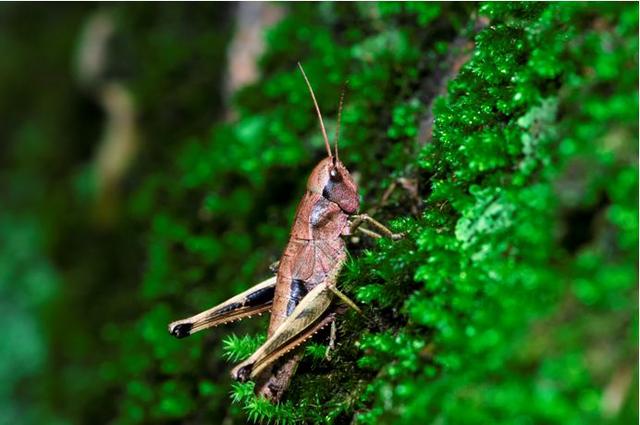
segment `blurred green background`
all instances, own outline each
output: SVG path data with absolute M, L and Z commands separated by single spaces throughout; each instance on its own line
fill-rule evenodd
M 638 419 L 638 12 L 637 3 L 322 3 L 294 4 L 258 3 L 0 4 L 0 314 L 4 321 L 0 349 L 0 424 L 109 423 L 244 423 L 253 419 L 283 423 L 635 423 Z M 365 310 L 368 322 L 349 312 L 340 321 L 336 353 L 325 359 L 326 335 L 311 342 L 284 404 L 275 407 L 251 396 L 251 384 L 232 384 L 227 372 L 258 345 L 266 329 L 266 318 L 252 319 L 177 342 L 165 332 L 168 322 L 203 310 L 265 278 L 286 243 L 290 224 L 308 173 L 323 154 L 323 144 L 308 94 L 295 65 L 303 61 L 332 135 L 341 87 L 348 81 L 341 140 L 341 158 L 359 180 L 363 210 L 409 235 L 402 243 L 349 239 L 351 257 L 340 282 Z

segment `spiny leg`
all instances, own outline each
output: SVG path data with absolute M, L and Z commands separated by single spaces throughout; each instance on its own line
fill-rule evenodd
M 332 292 L 327 287 L 327 282 L 318 285 L 308 293 L 290 315 L 252 356 L 235 367 L 231 373 L 234 379 L 242 381 L 253 378 L 283 355 L 312 336 L 316 327 L 323 324 L 328 316 L 322 317 L 332 301 Z
M 231 374 L 234 379 L 243 381 L 256 376 L 267 367 L 271 365 L 282 356 L 293 349 L 312 336 L 320 329 L 330 323 L 329 319 L 333 320 L 336 314 L 325 314 L 332 300 L 331 294 L 336 294 L 348 305 L 362 315 L 362 312 L 348 297 L 336 288 L 337 273 L 317 286 L 307 294 L 290 315 L 256 352 L 248 359 L 238 365 L 232 370 Z
M 170 323 L 168 328 L 170 334 L 178 338 L 184 338 L 198 331 L 264 312 L 270 310 L 273 300 L 276 281 L 276 275 L 268 279 L 214 307 L 189 318 L 184 319 Z

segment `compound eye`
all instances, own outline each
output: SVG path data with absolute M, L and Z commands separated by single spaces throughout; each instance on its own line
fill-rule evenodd
M 335 181 L 337 181 L 341 180 L 341 176 L 340 175 L 335 168 L 332 168 L 329 172 L 329 174 L 330 180 Z

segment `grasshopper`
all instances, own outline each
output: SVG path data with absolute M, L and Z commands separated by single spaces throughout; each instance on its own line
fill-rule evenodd
M 365 214 L 357 215 L 360 205 L 357 186 L 349 172 L 338 156 L 339 129 L 344 93 L 340 99 L 334 147 L 332 151 L 315 95 L 302 66 L 298 64 L 312 98 L 328 156 L 317 164 L 308 178 L 306 192 L 298 205 L 288 243 L 277 266 L 276 275 L 216 306 L 192 317 L 169 323 L 169 333 L 178 338 L 183 338 L 201 330 L 268 311 L 271 312 L 267 341 L 248 358 L 231 371 L 232 378 L 239 381 L 256 380 L 255 392 L 274 402 L 278 402 L 287 388 L 302 356 L 299 346 L 325 326 L 331 325 L 333 331 L 335 318 L 342 311 L 331 304 L 335 295 L 360 314 L 360 308 L 336 287 L 338 275 L 346 260 L 346 244 L 342 238 L 358 230 L 369 236 L 383 237 L 378 233 L 360 226 L 366 222 L 393 239 L 400 239 L 403 234 L 395 234 L 377 221 Z

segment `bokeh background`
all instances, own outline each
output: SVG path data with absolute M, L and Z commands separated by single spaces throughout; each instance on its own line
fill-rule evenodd
M 244 423 L 255 420 L 289 423 L 637 423 L 638 407 L 638 3 L 534 3 L 478 4 L 400 3 L 31 4 L 0 4 L 0 235 L 0 424 L 104 423 Z M 336 349 L 329 360 L 325 359 L 326 334 L 305 347 L 305 358 L 284 404 L 273 407 L 251 396 L 251 385 L 231 384 L 229 369 L 261 342 L 267 319 L 249 320 L 177 342 L 166 333 L 167 323 L 215 304 L 268 276 L 268 265 L 279 257 L 308 172 L 324 152 L 311 102 L 295 63 L 303 61 L 332 135 L 341 88 L 348 81 L 340 155 L 360 183 L 363 209 L 409 235 L 402 243 L 349 239 L 351 258 L 340 283 L 364 308 L 369 321 L 348 312 L 340 322 Z

